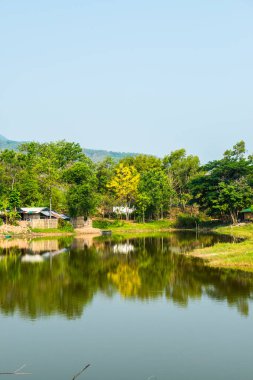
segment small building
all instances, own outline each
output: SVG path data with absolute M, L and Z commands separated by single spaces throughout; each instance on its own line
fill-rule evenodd
M 240 216 L 242 220 L 247 221 L 253 221 L 253 207 L 248 208 L 244 209 L 240 212 Z
M 135 208 L 133 206 L 132 208 L 125 206 L 114 206 L 113 209 L 113 213 L 117 214 L 118 215 L 129 215 L 135 212 Z
M 28 208 L 24 207 L 26 208 L 21 208 L 19 209 L 19 213 L 21 217 L 22 220 L 29 221 L 41 219 L 58 219 L 69 220 L 69 217 L 63 214 L 60 214 L 52 210 L 50 214 L 50 209 L 46 207 L 30 207 Z
M 58 221 L 59 219 L 64 220 L 69 220 L 69 217 L 63 214 L 60 214 L 52 210 L 50 213 L 50 209 L 46 207 L 33 207 L 25 208 L 27 207 L 23 208 L 20 208 L 18 212 L 19 212 L 22 221 L 28 222 L 32 229 L 33 228 L 40 228 L 44 229 L 51 228 L 58 228 Z

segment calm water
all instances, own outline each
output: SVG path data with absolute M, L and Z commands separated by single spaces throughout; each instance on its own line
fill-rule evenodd
M 188 232 L 135 239 L 74 239 L 19 241 L 10 240 L 1 243 L 0 254 L 0 372 L 16 369 L 23 364 L 27 365 L 24 371 L 33 372 L 31 376 L 21 377 L 33 379 L 71 380 L 76 373 L 87 364 L 92 366 L 77 379 L 104 380 L 125 380 L 129 379 L 144 380 L 164 379 L 179 380 L 218 379 L 241 380 L 252 379 L 253 373 L 253 277 L 249 274 L 208 269 L 199 261 L 183 254 L 198 247 L 211 245 L 225 238 L 209 235 L 197 236 Z M 10 376 L 1 376 L 2 380 Z

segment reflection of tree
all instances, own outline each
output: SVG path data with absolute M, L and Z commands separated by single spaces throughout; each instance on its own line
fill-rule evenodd
M 119 291 L 122 295 L 126 297 L 129 296 L 137 295 L 139 289 L 141 285 L 141 281 L 138 272 L 135 268 L 131 268 L 131 266 L 124 263 L 125 264 L 119 264 L 116 270 L 117 271 L 113 273 L 111 272 L 108 273 L 108 277 L 117 287 Z
M 44 315 L 61 314 L 69 318 L 75 318 L 81 316 L 86 305 L 91 302 L 95 294 L 100 291 L 110 297 L 116 290 L 124 297 L 144 300 L 159 297 L 164 294 L 168 300 L 185 307 L 191 299 L 199 298 L 204 295 L 216 300 L 225 301 L 232 306 L 236 306 L 241 314 L 248 315 L 248 301 L 253 298 L 253 278 L 250 274 L 206 268 L 201 261 L 180 254 L 201 245 L 211 245 L 219 238 L 211 235 L 200 236 L 196 241 L 195 235 L 168 234 L 165 236 L 134 239 L 115 239 L 99 240 L 90 247 L 85 246 L 81 249 L 77 249 L 75 243 L 69 253 L 63 253 L 50 261 L 34 264 L 22 263 L 20 256 L 28 252 L 14 248 L 8 248 L 8 252 L 1 251 L 0 270 L 0 308 L 2 313 L 11 314 L 17 311 L 22 315 L 34 318 Z M 131 244 L 133 250 L 127 255 L 115 254 L 114 245 L 119 244 Z M 58 247 L 63 247 L 65 242 L 61 241 Z

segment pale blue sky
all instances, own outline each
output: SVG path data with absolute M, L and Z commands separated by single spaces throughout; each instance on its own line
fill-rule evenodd
M 43 141 L 65 139 L 78 142 L 84 147 L 150 153 L 161 156 L 177 148 L 185 147 L 189 153 L 198 154 L 203 161 L 218 158 L 227 147 L 244 138 L 251 153 L 253 149 L 253 5 L 252 0 L 75 0 L 0 0 L 0 133 L 11 139 Z

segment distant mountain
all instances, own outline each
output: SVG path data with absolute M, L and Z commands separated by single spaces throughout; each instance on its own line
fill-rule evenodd
M 23 143 L 21 142 L 20 142 L 9 140 L 5 137 L 1 135 L 0 136 L 0 150 L 8 149 L 11 150 L 17 150 L 19 145 Z
M 135 156 L 138 154 L 134 153 L 114 152 L 111 151 L 101 150 L 88 149 L 84 148 L 83 151 L 92 161 L 97 162 L 102 161 L 105 157 L 110 157 L 118 161 L 119 160 L 125 157 L 131 156 Z M 23 142 L 20 142 L 9 140 L 5 137 L 1 135 L 0 136 L 0 150 L 8 149 L 11 150 L 17 150 L 18 148 Z
M 88 156 L 93 162 L 99 162 L 106 158 L 106 157 L 110 157 L 117 161 L 118 161 L 123 158 L 131 156 L 135 156 L 138 154 L 134 153 L 117 152 L 102 150 L 98 150 L 88 149 L 84 148 L 83 151 L 87 157 Z

